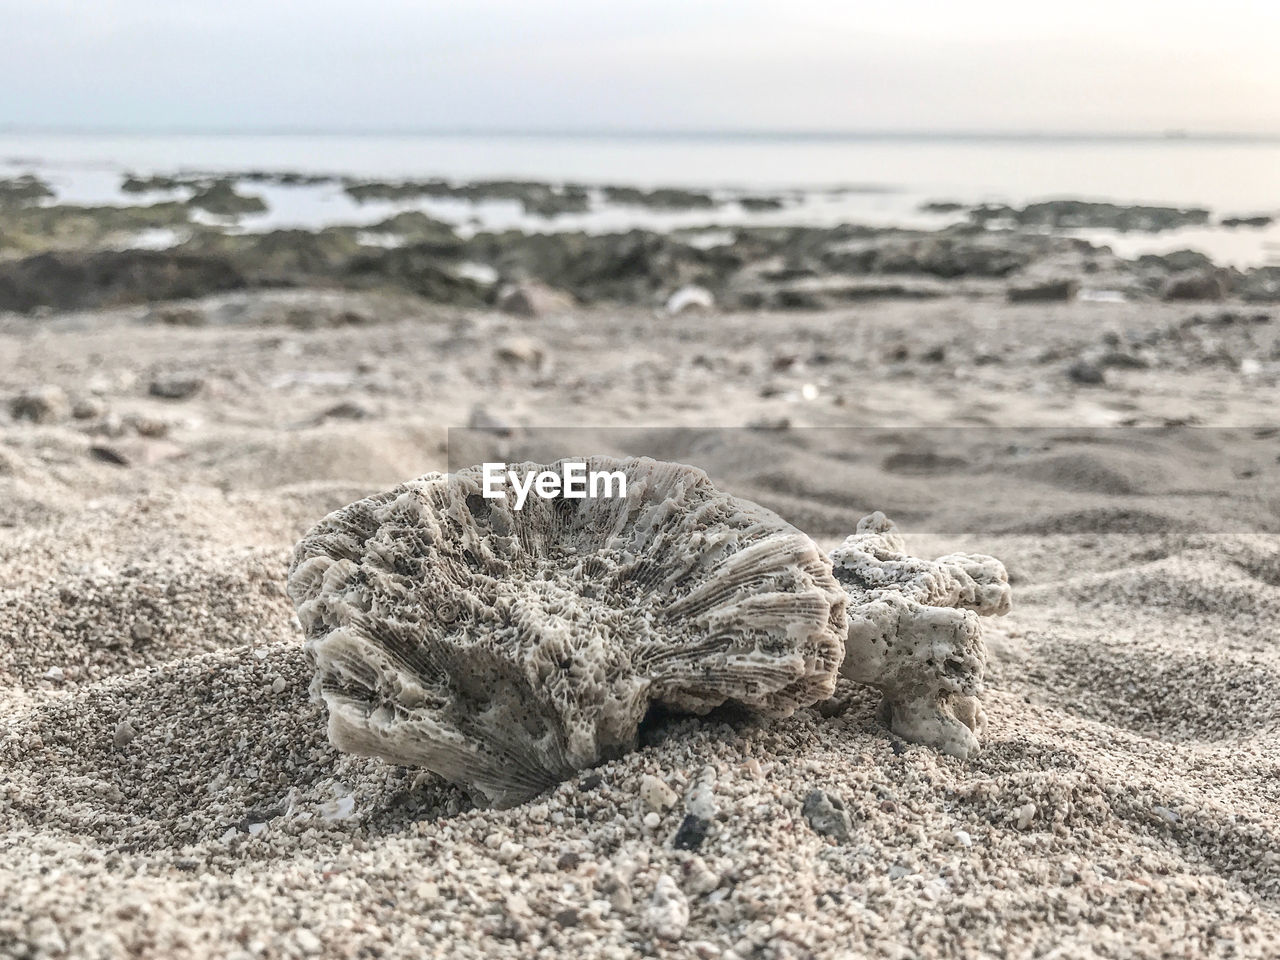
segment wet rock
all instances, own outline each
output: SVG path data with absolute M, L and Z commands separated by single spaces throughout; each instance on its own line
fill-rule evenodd
M 851 819 L 843 803 L 839 798 L 819 789 L 815 789 L 806 794 L 801 811 L 814 831 L 822 835 L 831 837 L 839 842 L 847 842 L 852 834 L 852 824 Z
M 218 180 L 193 194 L 187 201 L 187 205 L 217 216 L 228 217 L 238 217 L 242 215 L 265 212 L 268 208 L 265 202 L 260 196 L 241 194 L 236 190 L 233 182 L 229 180 Z
M 0 179 L 0 209 L 31 205 L 54 196 L 54 192 L 48 184 L 34 175 L 27 174 L 14 178 Z
M 747 212 L 760 212 L 778 210 L 784 207 L 784 202 L 780 197 L 764 196 L 744 196 L 737 199 L 739 203 Z
M 203 256 L 172 251 L 108 250 L 89 253 L 45 253 L 19 260 L 0 262 L 0 310 L 29 311 L 41 305 L 66 310 L 163 300 L 188 299 L 215 292 L 243 288 L 247 283 L 242 273 L 225 257 Z
M 1227 285 L 1221 272 L 1211 269 L 1193 269 L 1179 272 L 1169 277 L 1161 286 L 1160 297 L 1164 300 L 1221 300 L 1227 295 Z
M 1239 294 L 1244 301 L 1258 303 L 1280 303 L 1280 266 L 1267 266 L 1253 269 L 1245 275 L 1240 286 Z
M 1242 227 L 1255 228 L 1264 228 L 1271 225 L 1274 221 L 1274 217 L 1267 215 L 1256 215 L 1252 216 L 1238 216 L 1222 218 L 1220 225 L 1227 228 L 1238 228 Z
M 449 268 L 441 251 L 430 244 L 416 244 L 393 248 L 363 252 L 353 257 L 340 272 L 344 281 L 351 286 L 390 286 L 400 288 L 435 302 L 472 306 L 485 306 L 487 293 L 484 285 Z
M 1032 302 L 1065 302 L 1074 299 L 1079 289 L 1078 280 L 1066 278 L 1008 287 L 1007 298 L 1011 303 Z
M 1157 232 L 1181 227 L 1207 224 L 1210 212 L 1206 209 L 1137 205 L 1127 205 L 1066 199 L 1032 203 L 1020 209 L 1002 205 L 984 205 L 973 209 L 969 214 L 975 222 L 1009 221 L 1022 226 L 1079 229 L 1109 229 L 1124 232 Z
M 23 420 L 41 424 L 57 423 L 68 419 L 72 411 L 70 402 L 65 392 L 60 387 L 53 385 L 44 385 L 24 391 L 10 401 L 10 413 L 14 420 Z
M 688 209 L 705 209 L 715 206 L 715 201 L 710 195 L 703 192 L 676 188 L 661 188 L 648 191 L 626 186 L 606 186 L 604 190 L 605 199 L 611 203 L 671 210 Z

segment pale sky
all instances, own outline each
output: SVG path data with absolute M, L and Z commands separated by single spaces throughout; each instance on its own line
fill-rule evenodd
M 0 126 L 135 129 L 676 129 L 1143 132 L 1182 129 L 1197 132 L 1280 133 L 1280 0 L 1037 2 L 1033 0 L 644 0 L 108 0 L 0 0 Z

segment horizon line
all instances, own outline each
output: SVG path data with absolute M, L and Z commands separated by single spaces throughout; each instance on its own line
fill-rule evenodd
M 281 136 L 422 138 L 469 137 L 665 140 L 742 140 L 849 141 L 896 140 L 1058 142 L 1223 142 L 1256 143 L 1280 141 L 1280 132 L 1200 131 L 1181 129 L 1118 131 L 1056 130 L 921 129 L 637 128 L 579 127 L 547 127 L 541 128 L 462 126 L 418 127 L 373 127 L 281 126 L 209 127 L 101 125 L 41 125 L 0 122 L 0 135 L 110 136 Z

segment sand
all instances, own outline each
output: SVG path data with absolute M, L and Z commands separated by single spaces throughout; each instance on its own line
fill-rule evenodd
M 143 308 L 41 318 L 0 317 L 0 397 L 33 392 L 45 423 L 0 414 L 0 949 L 3 957 L 952 957 L 1268 957 L 1280 952 L 1280 545 L 1274 478 L 1277 410 L 1276 320 L 1223 321 L 1219 307 L 1093 303 L 1012 306 L 990 299 L 868 304 L 836 312 L 675 316 L 598 308 L 532 320 L 401 303 L 382 324 L 297 328 L 279 318 L 348 296 L 291 292 L 204 302 L 208 326 L 162 326 Z M 483 436 L 515 455 L 541 442 L 523 426 L 580 426 L 581 453 L 625 453 L 643 424 L 642 450 L 702 459 L 732 492 L 760 500 L 831 548 L 874 508 L 899 516 L 916 553 L 987 552 L 1006 561 L 1014 588 L 1014 613 L 986 625 L 992 663 L 985 750 L 963 763 L 896 739 L 876 721 L 876 694 L 843 681 L 834 700 L 776 722 L 726 712 L 653 724 L 639 749 L 512 810 L 476 810 L 462 791 L 424 773 L 337 754 L 327 743 L 283 577 L 294 540 L 327 510 L 450 462 L 447 427 L 502 422 Z M 1104 362 L 1105 383 L 1082 385 L 1069 369 L 1111 351 L 1142 362 Z M 1010 442 L 996 428 L 1067 427 L 1068 435 Z M 850 424 L 889 431 L 851 445 Z M 1194 423 L 1195 441 L 1164 428 Z

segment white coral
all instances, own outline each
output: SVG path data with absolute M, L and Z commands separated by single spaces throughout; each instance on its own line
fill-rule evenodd
M 588 469 L 626 472 L 625 498 L 575 499 L 530 497 L 517 512 L 512 501 L 483 498 L 480 468 L 428 476 L 343 508 L 308 533 L 296 548 L 289 584 L 318 672 L 312 689 L 329 707 L 329 738 L 340 749 L 434 770 L 500 805 L 517 802 L 584 768 L 631 748 L 650 704 L 700 714 L 730 700 L 775 717 L 830 696 L 843 652 L 845 597 L 814 542 L 761 506 L 723 494 L 696 468 L 646 459 L 587 458 Z M 516 472 L 561 468 L 522 463 Z
M 1005 568 L 997 559 L 982 555 L 953 554 L 930 561 L 907 555 L 904 541 L 892 522 L 879 511 L 860 520 L 856 533 L 830 554 L 836 576 L 848 591 L 846 655 L 840 672 L 850 679 L 876 687 L 884 694 L 882 714 L 892 730 L 908 740 L 924 743 L 953 756 L 965 757 L 977 750 L 987 722 L 980 701 L 986 662 L 979 615 L 1003 615 L 1010 610 L 1011 593 Z

